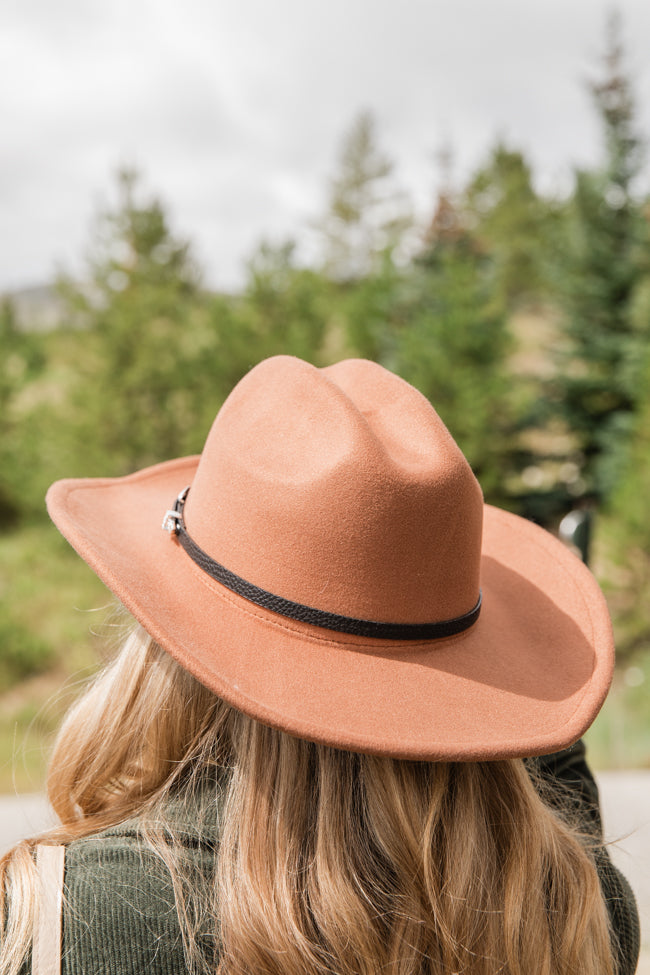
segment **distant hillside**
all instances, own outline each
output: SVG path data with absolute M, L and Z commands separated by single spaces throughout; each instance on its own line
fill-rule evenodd
M 55 286 L 46 284 L 17 290 L 10 292 L 5 292 L 4 297 L 9 299 L 14 306 L 19 327 L 26 331 L 49 331 L 61 324 L 64 313 L 63 303 L 56 290 Z

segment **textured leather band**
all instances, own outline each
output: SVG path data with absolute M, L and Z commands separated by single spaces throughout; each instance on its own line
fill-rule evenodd
M 350 617 L 316 609 L 284 598 L 260 588 L 237 575 L 213 559 L 193 541 L 185 526 L 183 511 L 189 488 L 186 488 L 177 498 L 173 508 L 167 512 L 162 527 L 172 533 L 189 556 L 201 569 L 218 582 L 233 592 L 261 607 L 288 618 L 326 629 L 358 636 L 397 641 L 438 639 L 453 636 L 471 627 L 479 617 L 482 599 L 480 590 L 477 602 L 471 611 L 453 619 L 431 623 L 400 623 L 378 622 Z

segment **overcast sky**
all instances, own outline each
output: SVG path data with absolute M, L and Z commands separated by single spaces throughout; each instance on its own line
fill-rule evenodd
M 228 288 L 240 281 L 242 264 L 262 236 L 275 240 L 298 235 L 323 209 L 342 136 L 361 108 L 375 112 L 381 145 L 396 163 L 396 176 L 422 216 L 431 209 L 438 178 L 436 151 L 444 141 L 454 145 L 456 180 L 460 182 L 483 160 L 498 134 L 527 153 L 540 184 L 547 188 L 566 186 L 571 167 L 596 160 L 599 134 L 584 83 L 597 70 L 608 4 L 591 0 L 255 0 L 3 0 L 0 21 L 0 290 L 45 283 L 61 268 L 78 274 L 97 208 L 112 195 L 115 171 L 122 162 L 139 166 L 149 187 L 165 200 L 175 231 L 191 239 L 209 285 Z M 650 1 L 624 0 L 619 4 L 642 130 L 650 134 Z

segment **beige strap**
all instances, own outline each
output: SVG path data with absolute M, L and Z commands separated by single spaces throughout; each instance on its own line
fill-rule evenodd
M 35 918 L 32 957 L 32 975 L 60 975 L 61 965 L 61 921 L 63 890 L 65 847 L 61 845 L 55 846 L 39 844 L 36 847 L 36 862 L 39 886 Z

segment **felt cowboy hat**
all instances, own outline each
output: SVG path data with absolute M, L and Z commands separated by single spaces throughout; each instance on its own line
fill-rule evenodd
M 484 504 L 480 488 L 463 454 L 428 401 L 409 384 L 373 362 L 352 359 L 321 370 L 289 356 L 264 360 L 239 382 L 218 413 L 201 455 L 168 461 L 121 478 L 59 480 L 46 497 L 51 517 L 72 545 L 162 647 L 218 695 L 252 717 L 300 737 L 347 749 L 414 759 L 478 760 L 542 754 L 568 746 L 582 734 L 601 706 L 611 679 L 614 653 L 611 626 L 603 596 L 590 572 L 551 534 L 510 513 Z

